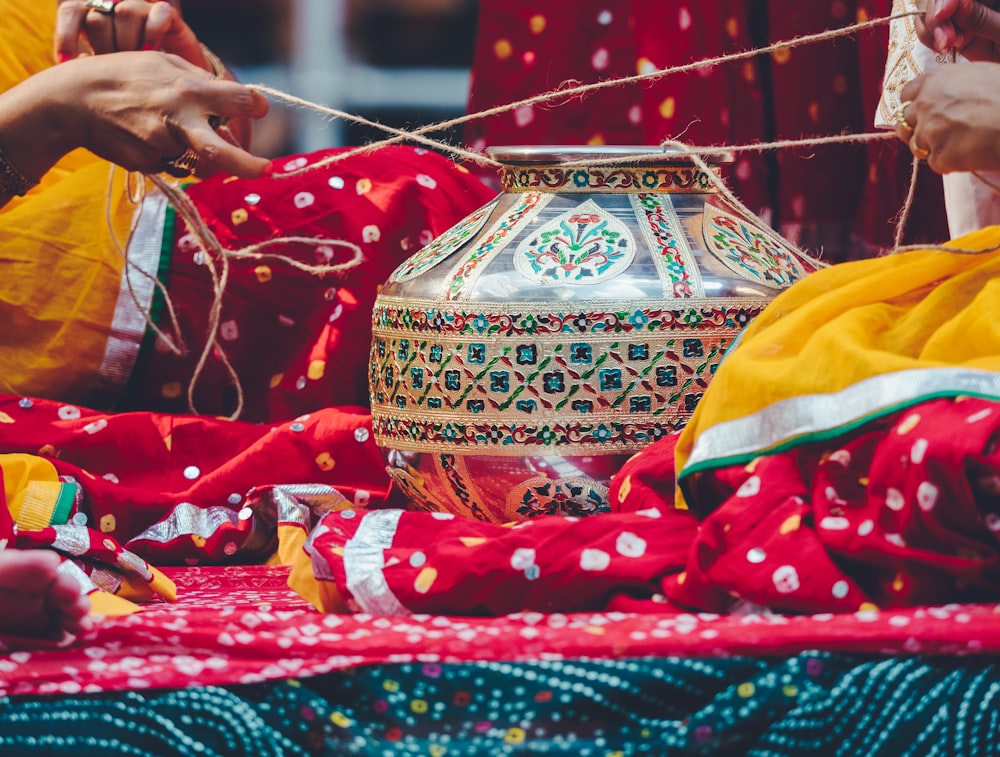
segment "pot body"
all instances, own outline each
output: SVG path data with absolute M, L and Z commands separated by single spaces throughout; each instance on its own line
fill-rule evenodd
M 415 506 L 504 523 L 541 514 L 582 515 L 609 509 L 608 483 L 623 461 L 640 448 L 685 426 L 724 354 L 742 329 L 781 291 L 819 266 L 783 245 L 772 231 L 742 214 L 717 193 L 715 181 L 687 157 L 655 148 L 504 148 L 491 152 L 502 163 L 502 194 L 411 257 L 392 274 L 375 303 L 370 371 L 371 401 L 376 442 L 386 451 L 389 473 Z

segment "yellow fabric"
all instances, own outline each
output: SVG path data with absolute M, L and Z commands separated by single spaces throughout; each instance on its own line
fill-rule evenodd
M 37 73 L 54 64 L 53 44 L 55 19 L 58 5 L 57 0 L 0 0 L 0 13 L 3 19 L 0 41 L 0 88 L 5 89 L 33 74 Z
M 146 567 L 152 572 L 152 578 L 149 582 L 132 573 L 124 573 L 122 576 L 124 580 L 116 595 L 121 598 L 141 602 L 148 602 L 158 598 L 168 602 L 174 602 L 177 598 L 177 591 L 176 584 L 156 568 L 146 563 Z
M 835 392 L 872 377 L 903 370 L 948 367 L 1000 371 L 1000 252 L 962 254 L 925 250 L 834 266 L 814 273 L 782 294 L 749 326 L 739 346 L 726 358 L 677 444 L 674 458 L 681 476 L 699 434 L 720 424 L 752 415 L 782 400 L 805 395 Z M 950 242 L 949 246 L 970 250 L 986 250 L 1000 245 L 1000 227 L 990 227 Z
M 277 527 L 278 543 L 277 551 L 266 560 L 268 565 L 279 565 L 283 566 L 294 565 L 299 555 L 303 553 L 308 534 L 306 530 L 298 525 L 280 523 Z
M 61 491 L 61 485 L 55 467 L 45 458 L 24 454 L 0 454 L 0 468 L 3 480 L 5 501 L 12 517 L 19 529 L 26 530 L 39 530 L 49 526 Z
M 318 580 L 314 573 L 310 557 L 304 548 L 308 534 L 302 527 L 290 525 L 278 525 L 278 551 L 268 560 L 268 564 L 288 565 L 292 567 L 287 583 L 289 587 L 320 611 L 330 613 L 348 613 L 349 609 L 334 582 Z
M 0 366 L 0 392 L 55 398 L 82 404 L 95 388 L 120 287 L 123 262 L 112 238 L 125 242 L 133 210 L 124 193 L 124 171 L 117 170 L 110 211 L 106 211 L 110 165 L 81 149 L 65 157 L 32 191 L 0 208 Z M 53 64 L 53 34 L 57 3 L 53 0 L 0 0 L 0 91 Z
M 316 578 L 309 555 L 303 550 L 299 550 L 292 565 L 292 570 L 288 579 L 288 586 L 317 609 L 325 613 L 346 614 L 350 612 L 344 599 L 333 581 L 320 580 Z
M 2 475 L 5 502 L 14 521 L 21 531 L 41 530 L 52 524 L 52 517 L 60 496 L 62 484 L 55 468 L 50 461 L 42 457 L 24 454 L 0 454 L 0 471 Z M 148 601 L 157 597 L 171 602 L 176 601 L 177 593 L 175 583 L 155 568 L 146 564 L 152 575 L 150 582 L 128 572 L 122 574 L 123 582 L 117 596 L 98 589 L 89 593 L 92 615 L 121 615 L 133 613 L 143 609 L 129 600 Z
M 100 590 L 94 590 L 87 595 L 90 602 L 90 615 L 112 617 L 129 615 L 141 611 L 142 607 L 122 597 Z

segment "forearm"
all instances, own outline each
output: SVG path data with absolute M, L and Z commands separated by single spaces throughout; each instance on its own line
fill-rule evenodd
M 0 206 L 9 202 L 18 191 L 17 173 L 33 186 L 61 157 L 79 145 L 79 140 L 66 121 L 61 103 L 64 97 L 55 77 L 43 73 L 0 94 L 0 152 L 7 167 L 0 166 Z

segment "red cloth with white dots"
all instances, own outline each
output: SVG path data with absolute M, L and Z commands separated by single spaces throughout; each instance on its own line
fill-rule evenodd
M 237 683 L 321 674 L 344 667 L 411 660 L 443 661 L 792 654 L 805 648 L 891 654 L 995 653 L 1000 647 L 1000 625 L 996 611 L 1000 462 L 994 439 L 1000 427 L 1000 403 L 968 399 L 932 401 L 906 410 L 833 442 L 767 458 L 755 466 L 721 470 L 699 485 L 699 510 L 673 509 L 673 436 L 648 448 L 627 463 L 613 485 L 612 500 L 622 512 L 574 520 L 546 516 L 512 528 L 422 513 L 362 508 L 356 482 L 376 474 L 377 456 L 364 432 L 367 419 L 324 410 L 307 419 L 308 430 L 146 414 L 100 415 L 45 401 L 0 403 L 0 449 L 46 452 L 62 474 L 76 477 L 95 516 L 90 527 L 129 539 L 177 500 L 226 506 L 232 493 L 257 478 L 322 480 L 335 485 L 355 504 L 327 515 L 312 545 L 333 570 L 319 573 L 347 586 L 343 556 L 366 557 L 344 540 L 397 516 L 392 543 L 381 540 L 362 563 L 377 564 L 398 605 L 379 592 L 381 611 L 449 611 L 461 617 L 436 615 L 389 618 L 321 616 L 286 588 L 287 569 L 240 565 L 174 568 L 167 573 L 181 588 L 178 604 L 157 603 L 132 616 L 103 620 L 76 648 L 60 649 L 51 640 L 0 659 L 0 694 L 48 694 Z M 798 610 L 824 608 L 820 614 L 796 616 L 751 612 L 756 602 Z M 225 555 L 225 541 L 207 540 L 206 559 L 245 562 L 246 554 Z M 190 533 L 178 535 L 175 557 L 189 563 L 197 546 Z M 313 470 L 326 442 L 338 449 L 337 465 Z M 572 614 L 521 612 L 532 607 L 587 610 Z M 729 614 L 689 611 L 691 607 L 743 609 Z M 944 601 L 947 605 L 904 609 L 898 606 Z M 490 619 L 468 616 L 509 611 L 515 614 Z M 954 604 L 989 596 L 995 604 Z
M 605 88 L 576 97 L 520 107 L 469 123 L 465 140 L 475 149 L 501 145 L 658 144 L 668 138 L 695 145 L 737 146 L 755 143 L 872 132 L 889 42 L 887 24 L 855 35 L 818 42 L 645 81 Z M 472 114 L 566 86 L 592 83 L 691 64 L 891 15 L 892 0 L 769 0 L 702 2 L 692 0 L 664 3 L 659 0 L 555 0 L 542 4 L 528 0 L 482 0 L 469 107 Z M 739 198 L 794 240 L 832 262 L 866 257 L 894 241 L 894 219 L 903 207 L 909 185 L 911 156 L 904 146 L 894 141 L 740 153 L 724 174 Z M 915 212 L 907 226 L 907 241 L 936 241 L 947 237 L 940 179 L 928 171 L 920 178 Z
M 526 609 L 553 612 L 609 609 L 660 613 L 667 607 L 715 612 L 762 608 L 789 613 L 851 612 L 959 602 L 994 601 L 1000 596 L 1000 451 L 995 439 L 1000 429 L 1000 403 L 969 398 L 933 400 L 871 423 L 840 438 L 762 457 L 750 464 L 707 472 L 688 483 L 693 509 L 674 508 L 673 436 L 654 444 L 628 462 L 614 480 L 610 497 L 621 512 L 581 519 L 546 516 L 507 527 L 427 513 L 391 511 L 330 513 L 314 532 L 309 547 L 316 575 L 334 580 L 346 600 L 360 610 L 376 613 L 502 614 Z
M 288 236 L 342 240 L 359 245 L 365 257 L 358 266 L 342 273 L 316 276 L 275 260 L 233 260 L 222 304 L 218 338 L 239 377 L 245 397 L 244 421 L 278 421 L 328 406 L 367 406 L 371 312 L 378 288 L 406 258 L 496 195 L 479 180 L 444 156 L 421 148 L 390 146 L 290 176 L 247 179 L 218 176 L 189 187 L 188 194 L 207 225 L 226 249 L 238 250 L 269 239 Z M 202 253 L 190 231 L 180 221 L 172 236 L 169 269 L 162 275 L 189 351 L 181 357 L 162 349 L 149 349 L 141 356 L 120 409 L 187 413 L 187 388 L 202 349 L 214 295 Z M 196 387 L 195 406 L 200 413 L 224 415 L 236 409 L 236 391 L 223 362 L 213 355 Z M 310 265 L 344 263 L 353 253 L 341 246 L 288 243 L 269 247 L 265 252 L 285 255 Z M 329 150 L 276 160 L 275 174 L 300 171 L 336 153 Z M 169 332 L 169 321 L 164 312 L 157 319 Z
M 81 515 L 73 523 L 90 527 L 99 536 L 107 536 L 157 566 L 261 562 L 275 550 L 280 516 L 270 520 L 255 504 L 250 490 L 263 485 L 304 484 L 334 487 L 345 505 L 379 505 L 385 503 L 390 487 L 381 455 L 372 438 L 369 413 L 359 408 L 328 408 L 279 424 L 268 425 L 234 422 L 211 417 L 170 415 L 142 412 L 108 414 L 48 400 L 0 396 L 0 452 L 39 454 L 49 459 L 60 475 L 79 484 L 80 490 L 73 512 Z M 44 546 L 45 538 L 26 537 L 14 546 Z M 10 525 L 0 522 L 0 539 L 13 536 Z M 254 505 L 253 518 L 240 517 L 241 509 Z M 308 529 L 312 521 L 305 516 L 302 527 Z

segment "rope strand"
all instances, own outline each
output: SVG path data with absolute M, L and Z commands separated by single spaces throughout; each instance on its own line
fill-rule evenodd
M 920 12 L 905 12 L 781 41 L 765 46 L 703 59 L 684 64 L 633 75 L 566 87 L 561 86 L 540 94 L 473 113 L 427 125 L 410 131 L 394 129 L 360 117 L 310 102 L 260 84 L 249 85 L 263 94 L 267 93 L 295 104 L 386 131 L 394 136 L 328 157 L 297 170 L 279 176 L 286 177 L 323 167 L 371 150 L 408 140 L 416 140 L 426 134 L 453 128 L 477 120 L 510 112 L 522 107 L 585 96 L 599 90 L 643 82 L 652 82 L 670 75 L 690 72 L 718 65 L 746 60 L 758 56 L 834 39 L 883 26 L 895 20 L 917 15 Z M 422 142 L 449 154 L 469 152 L 440 141 L 429 140 Z M 484 165 L 498 167 L 498 163 L 478 153 L 472 153 L 468 159 Z
M 920 12 L 905 12 L 780 41 L 761 47 L 698 60 L 689 63 L 586 84 L 567 82 L 551 90 L 524 99 L 409 130 L 395 128 L 331 107 L 315 103 L 261 84 L 249 85 L 260 94 L 329 116 L 384 131 L 389 137 L 334 154 L 297 170 L 272 174 L 275 181 L 293 177 L 393 144 L 411 141 L 481 166 L 496 167 L 503 165 L 487 155 L 425 136 L 473 121 L 507 113 L 525 106 L 550 104 L 554 107 L 575 98 L 583 98 L 599 90 L 655 81 L 674 74 L 681 74 L 847 36 L 879 27 Z M 291 236 L 267 240 L 238 250 L 225 250 L 182 189 L 158 176 L 149 177 L 188 226 L 204 259 L 212 281 L 213 296 L 205 342 L 188 387 L 187 398 L 190 412 L 197 413 L 194 400 L 195 389 L 213 351 L 229 373 L 237 391 L 237 406 L 231 418 L 239 417 L 245 403 L 239 377 L 218 340 L 223 300 L 232 260 L 271 259 L 301 271 L 320 276 L 330 273 L 340 274 L 359 266 L 364 256 L 358 245 L 342 240 Z M 660 144 L 684 154 L 711 177 L 722 195 L 742 212 L 768 226 L 747 208 L 704 159 L 721 151 L 730 153 L 757 152 L 847 143 L 860 144 L 896 138 L 892 131 L 834 135 L 725 146 L 693 146 L 671 137 Z M 266 251 L 274 245 L 291 243 L 340 246 L 354 252 L 349 261 L 331 265 L 308 265 L 286 255 Z M 945 245 L 900 247 L 900 243 L 913 205 L 918 169 L 915 161 L 906 202 L 899 214 L 894 244 L 897 252 L 919 249 L 931 249 L 968 254 L 976 254 L 995 250 L 964 250 Z M 158 280 L 156 284 L 166 301 L 179 344 L 183 346 L 173 307 L 165 288 Z M 792 250 L 815 263 L 820 264 L 775 230 L 778 239 Z M 147 315 L 147 324 L 176 352 L 176 347 Z M 598 161 L 579 160 L 566 166 L 588 166 Z M 634 155 L 617 159 L 622 162 L 638 160 Z M 617 161 L 601 158 L 601 164 Z M 649 155 L 650 161 L 663 156 Z
M 237 406 L 229 418 L 235 421 L 242 413 L 245 401 L 242 383 L 218 338 L 222 310 L 222 303 L 228 282 L 231 260 L 275 260 L 312 275 L 341 274 L 358 266 L 363 261 L 363 252 L 359 246 L 346 240 L 294 236 L 273 238 L 238 250 L 225 249 L 202 218 L 193 202 L 179 187 L 159 176 L 149 176 L 150 180 L 164 195 L 184 221 L 193 235 L 199 250 L 202 254 L 212 282 L 213 298 L 209 313 L 209 321 L 204 344 L 187 388 L 188 410 L 194 414 L 198 414 L 194 397 L 197 386 L 210 357 L 214 353 L 229 373 L 237 394 Z M 269 247 L 295 243 L 317 246 L 337 246 L 347 248 L 353 252 L 351 259 L 342 263 L 322 265 L 310 265 L 281 254 L 266 252 Z M 221 274 L 217 269 L 215 260 L 221 261 Z

